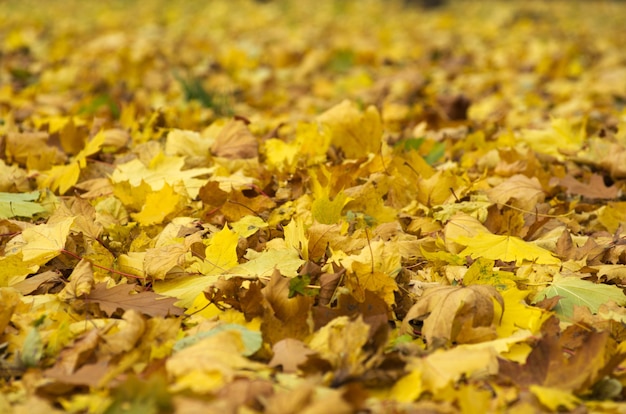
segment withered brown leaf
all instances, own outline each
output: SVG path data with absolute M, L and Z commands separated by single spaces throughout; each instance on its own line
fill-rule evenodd
M 106 283 L 100 283 L 95 285 L 90 294 L 84 300 L 97 303 L 102 311 L 110 315 L 118 309 L 128 310 L 133 309 L 139 312 L 152 316 L 182 315 L 184 310 L 173 305 L 178 299 L 163 296 L 147 291 L 136 293 L 135 286 L 131 284 L 121 284 L 107 290 Z

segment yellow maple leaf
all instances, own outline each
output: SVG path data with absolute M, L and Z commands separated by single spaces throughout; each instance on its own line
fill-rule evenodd
M 242 354 L 245 350 L 241 332 L 233 329 L 218 332 L 172 355 L 166 362 L 166 370 L 173 379 L 172 391 L 180 391 L 188 389 L 194 392 L 201 393 L 213 392 L 225 384 L 232 381 L 239 375 L 245 375 L 245 371 L 253 371 L 262 372 L 268 369 L 266 365 L 246 359 Z
M 552 118 L 549 128 L 533 130 L 527 129 L 523 131 L 520 138 L 524 142 L 528 143 L 532 149 L 538 152 L 551 155 L 561 160 L 564 158 L 564 153 L 570 153 L 580 150 L 586 136 L 585 132 L 586 128 L 584 124 L 576 131 L 568 119 L 560 118 Z
M 486 192 L 492 202 L 502 205 L 506 204 L 511 200 L 511 204 L 516 207 L 532 212 L 537 204 L 544 201 L 545 197 L 545 193 L 539 181 L 536 177 L 529 178 L 524 175 L 518 174 L 509 178 Z
M 152 187 L 142 179 L 138 185 L 133 185 L 128 181 L 121 181 L 113 183 L 113 193 L 115 196 L 124 206 L 133 210 L 140 211 L 144 205 L 148 194 L 152 193 L 153 191 Z
M 554 412 L 559 410 L 562 407 L 568 410 L 572 410 L 581 404 L 581 400 L 570 391 L 568 391 L 550 387 L 546 387 L 538 385 L 530 385 L 529 389 L 534 396 L 545 406 Z
M 331 200 L 327 193 L 315 199 L 311 206 L 311 212 L 314 219 L 321 224 L 334 224 L 341 221 L 343 208 L 352 199 L 342 192 L 340 192 Z
M 296 137 L 293 141 L 289 142 L 274 138 L 267 140 L 264 144 L 264 150 L 266 162 L 268 166 L 281 172 L 293 173 L 301 163 L 304 166 L 311 166 L 323 162 L 329 147 L 331 137 L 330 130 L 326 125 L 307 123 L 299 123 L 296 129 Z
M 364 351 L 363 347 L 368 341 L 370 326 L 363 322 L 361 315 L 355 320 L 351 320 L 346 316 L 341 316 L 334 319 L 317 331 L 308 343 L 310 349 L 317 352 L 321 357 L 325 359 L 338 371 L 342 373 L 347 373 L 351 375 L 360 375 L 366 370 L 365 361 L 368 357 L 368 353 Z
M 166 277 L 167 273 L 178 267 L 182 270 L 185 263 L 185 257 L 188 250 L 182 243 L 175 243 L 148 249 L 145 253 L 143 260 L 143 269 L 145 270 L 145 274 L 156 279 L 162 280 Z
M 482 257 L 493 260 L 501 260 L 507 262 L 515 262 L 519 265 L 526 261 L 541 264 L 558 265 L 562 262 L 551 253 L 551 252 L 536 245 L 525 241 L 518 237 L 503 235 L 496 235 L 489 233 L 480 233 L 473 237 L 460 236 L 454 239 L 454 241 L 463 245 L 468 246 L 458 254 L 461 256 L 470 256 L 474 258 Z
M 96 153 L 100 150 L 105 140 L 105 134 L 101 131 L 93 137 L 68 165 L 54 166 L 44 174 L 39 186 L 42 189 L 48 188 L 54 191 L 59 190 L 59 194 L 63 194 L 77 183 L 79 178 L 81 169 L 85 168 L 87 157 Z
M 541 326 L 552 314 L 537 307 L 530 306 L 526 304 L 525 299 L 531 292 L 520 290 L 514 286 L 500 292 L 504 303 L 504 311 L 496 331 L 500 337 L 507 337 L 520 330 L 527 330 L 533 333 L 539 332 Z
M 231 224 L 232 230 L 240 236 L 238 237 L 247 238 L 256 233 L 261 229 L 269 228 L 269 224 L 257 215 L 246 215 L 239 220 Z
M 417 200 L 424 205 L 429 206 L 434 206 L 444 204 L 448 201 L 454 202 L 455 197 L 462 197 L 469 185 L 469 181 L 467 177 L 451 170 L 442 170 L 427 178 L 421 177 L 417 181 L 418 190 L 417 195 Z
M 238 265 L 238 259 L 236 250 L 239 239 L 239 235 L 225 226 L 222 230 L 212 235 L 208 242 L 205 252 L 205 256 L 204 260 L 195 262 L 189 268 L 201 273 L 204 276 L 221 274 Z
M 292 277 L 296 277 L 299 267 L 303 265 L 305 261 L 301 259 L 299 252 L 292 248 L 282 248 L 278 249 L 270 249 L 264 252 L 259 252 L 249 249 L 244 257 L 249 260 L 229 270 L 229 274 L 247 277 L 267 277 L 272 275 L 277 268 L 283 276 Z
M 284 228 L 284 236 L 286 245 L 291 247 L 300 252 L 304 260 L 308 260 L 309 256 L 308 251 L 308 246 L 309 242 L 307 237 L 304 223 L 301 217 L 299 217 L 294 220 L 293 218 Z
M 44 224 L 27 228 L 22 233 L 22 238 L 25 243 L 21 249 L 22 257 L 24 261 L 36 260 L 42 264 L 59 255 L 64 246 L 71 227 L 74 221 L 74 217 L 70 217 L 53 224 Z
M 415 400 L 424 392 L 430 392 L 436 395 L 440 391 L 452 385 L 461 378 L 478 379 L 497 373 L 498 369 L 497 354 L 493 349 L 487 348 L 472 349 L 470 345 L 461 345 L 449 350 L 438 350 L 423 358 L 412 358 L 407 365 L 409 373 L 394 384 L 391 391 L 391 397 L 400 401 L 409 402 Z
M 346 280 L 346 285 L 357 300 L 361 301 L 365 300 L 365 290 L 368 290 L 380 296 L 387 304 L 391 305 L 395 304 L 394 292 L 398 289 L 397 282 L 388 274 L 381 272 L 372 271 L 371 264 L 367 264 L 358 262 L 354 262 L 351 267 L 355 275 L 350 275 Z
M 186 198 L 174 190 L 175 189 L 166 182 L 160 190 L 147 194 L 144 206 L 139 213 L 132 213 L 131 216 L 140 224 L 146 226 L 162 223 L 167 216 L 177 211 L 181 208 L 181 204 L 185 202 Z
M 200 134 L 194 131 L 173 129 L 168 133 L 165 145 L 165 153 L 168 155 L 176 155 L 185 156 L 187 164 L 198 165 L 202 164 L 206 165 L 210 158 L 210 148 L 214 140 Z
M 24 261 L 20 254 L 12 254 L 6 256 L 0 257 L 0 287 L 4 287 L 11 286 L 24 280 L 27 276 L 36 272 L 42 263 L 39 257 L 29 261 Z
M 381 145 L 382 140 L 383 128 L 379 112 L 374 106 L 370 106 L 362 113 L 353 102 L 344 99 L 344 101 L 325 112 L 318 117 L 319 121 L 329 126 L 332 134 L 331 144 L 341 149 L 347 158 L 359 158 L 378 151 Z
M 124 164 L 118 165 L 116 169 L 110 177 L 113 183 L 128 181 L 134 187 L 139 186 L 142 180 L 146 182 L 153 190 L 157 191 L 161 189 L 166 183 L 173 187 L 182 184 L 191 198 L 196 198 L 200 189 L 208 180 L 194 178 L 199 176 L 209 174 L 213 172 L 214 168 L 198 168 L 183 170 L 185 163 L 184 157 L 166 156 L 162 153 L 160 153 L 152 159 L 148 166 L 144 165 L 140 160 L 136 159 Z
M 202 291 L 218 279 L 219 275 L 213 275 L 211 276 L 183 276 L 174 278 L 169 280 L 157 281 L 154 282 L 153 287 L 154 291 L 159 294 L 176 298 L 180 300 L 174 304 L 182 308 L 191 308 L 198 296 L 203 296 Z
M 40 189 L 44 189 L 48 188 L 53 192 L 58 190 L 59 194 L 63 194 L 77 183 L 80 175 L 80 165 L 76 162 L 72 162 L 67 165 L 57 165 L 53 167 L 45 173 L 45 177 L 41 182 L 39 186 Z
M 421 333 L 429 344 L 436 345 L 453 341 L 460 343 L 471 343 L 494 339 L 496 335 L 495 327 L 504 306 L 503 299 L 493 286 L 485 285 L 473 285 L 468 287 L 450 286 L 439 286 L 428 289 L 411 308 L 402 322 L 402 331 L 406 333 L 415 332 L 413 327 L 416 322 L 423 322 Z M 495 303 L 499 304 L 499 309 L 495 308 Z
M 368 273 L 379 272 L 389 275 L 394 279 L 401 269 L 401 259 L 399 243 L 391 241 L 387 242 L 376 240 L 371 242 L 366 246 L 361 249 L 359 254 L 344 257 L 340 259 L 340 263 L 347 269 L 354 269 L 354 263 L 358 262 L 369 267 Z

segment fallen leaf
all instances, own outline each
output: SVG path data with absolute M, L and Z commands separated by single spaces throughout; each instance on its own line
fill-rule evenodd
M 325 124 L 330 128 L 332 136 L 331 143 L 342 150 L 348 158 L 358 158 L 377 151 L 381 144 L 380 140 L 382 135 L 382 123 L 377 109 L 372 106 L 368 107 L 364 112 L 359 111 L 354 104 L 349 101 L 345 100 L 344 101 L 325 112 L 318 117 L 319 121 Z
M 266 370 L 266 365 L 249 360 L 241 355 L 244 348 L 240 338 L 240 333 L 234 330 L 224 330 L 212 336 L 205 338 L 173 355 L 166 361 L 166 369 L 169 375 L 175 379 L 175 389 L 180 391 L 188 389 L 194 392 L 203 394 L 215 392 L 225 384 L 231 382 L 239 375 L 244 375 L 246 371 L 252 372 Z
M 285 338 L 275 343 L 272 348 L 273 356 L 268 365 L 271 367 L 281 367 L 282 371 L 286 373 L 296 373 L 299 367 L 297 366 L 307 361 L 307 356 L 316 353 L 308 347 L 301 341 L 291 338 Z
M 267 304 L 263 318 L 262 329 L 264 340 L 273 345 L 279 341 L 286 338 L 291 338 L 303 340 L 311 333 L 312 328 L 309 324 L 309 315 L 314 299 L 308 296 L 297 296 L 289 298 L 289 279 L 281 275 L 277 270 L 272 276 L 269 283 L 261 290 Z
M 74 221 L 73 216 L 62 220 L 56 223 L 43 224 L 25 229 L 21 234 L 25 244 L 21 249 L 23 261 L 36 260 L 43 264 L 49 260 L 59 255 L 64 247 L 71 227 Z
M 530 212 L 534 211 L 538 203 L 544 202 L 545 194 L 538 179 L 535 177 L 530 178 L 519 174 L 511 177 L 486 192 L 491 202 L 504 206 L 511 200 L 510 204 L 514 206 Z
M 415 324 L 424 324 L 420 332 L 428 343 L 434 346 L 455 341 L 462 343 L 481 341 L 492 339 L 496 336 L 495 330 L 499 315 L 504 307 L 504 302 L 500 294 L 492 286 L 484 285 L 473 285 L 468 287 L 442 286 L 429 289 L 424 294 L 409 311 L 402 322 L 402 333 L 413 333 Z M 495 303 L 500 304 L 500 313 L 495 308 Z
M 574 276 L 557 276 L 548 287 L 538 292 L 535 301 L 556 296 L 560 297 L 559 302 L 554 309 L 558 314 L 570 318 L 573 314 L 575 306 L 584 306 L 590 309 L 591 313 L 596 313 L 601 305 L 611 300 L 620 305 L 626 305 L 626 296 L 621 289 L 615 286 L 594 283 Z
M 44 212 L 45 210 L 41 205 L 33 201 L 39 199 L 39 192 L 37 191 L 27 193 L 0 193 L 0 219 L 4 219 L 18 216 L 19 217 L 33 217 L 33 215 Z
M 541 264 L 546 264 L 557 265 L 561 263 L 559 259 L 553 256 L 551 252 L 514 236 L 498 235 L 487 233 L 480 233 L 473 237 L 459 236 L 452 240 L 467 247 L 458 254 L 461 256 L 470 256 L 473 258 L 481 257 L 492 260 L 501 260 L 507 262 L 514 262 L 519 265 L 525 261 Z
M 617 186 L 608 186 L 605 184 L 602 175 L 594 174 L 589 177 L 588 183 L 582 183 L 572 176 L 568 175 L 559 180 L 559 184 L 567 189 L 568 193 L 582 196 L 591 199 L 614 199 L 618 196 L 619 190 Z
M 182 315 L 184 309 L 174 306 L 176 299 L 164 297 L 153 292 L 149 292 L 145 291 L 137 293 L 135 285 L 129 284 L 121 284 L 108 289 L 104 283 L 98 283 L 85 298 L 86 301 L 97 303 L 104 312 L 110 315 L 114 313 L 119 309 L 125 310 L 132 310 L 152 316 Z
M 258 141 L 252 134 L 247 127 L 242 121 L 235 120 L 231 120 L 222 128 L 211 148 L 212 153 L 217 156 L 232 159 L 246 159 L 258 157 Z

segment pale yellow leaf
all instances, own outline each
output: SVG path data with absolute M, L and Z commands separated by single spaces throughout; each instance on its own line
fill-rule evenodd
M 65 243 L 71 227 L 74 221 L 72 216 L 54 224 L 43 224 L 25 229 L 22 234 L 23 239 L 26 244 L 21 248 L 22 256 L 24 261 L 36 260 L 41 261 L 42 264 L 59 255 L 61 250 L 65 248 Z

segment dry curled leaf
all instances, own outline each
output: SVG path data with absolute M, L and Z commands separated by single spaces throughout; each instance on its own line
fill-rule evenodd
M 402 323 L 402 331 L 406 333 L 415 332 L 415 325 L 429 344 L 445 344 L 453 342 L 464 343 L 478 342 L 495 338 L 496 334 L 495 330 L 498 319 L 504 308 L 504 302 L 501 296 L 494 287 L 487 285 L 473 285 L 468 287 L 454 286 L 440 286 L 428 289 L 407 314 Z M 499 304 L 499 309 L 495 308 L 495 303 Z

